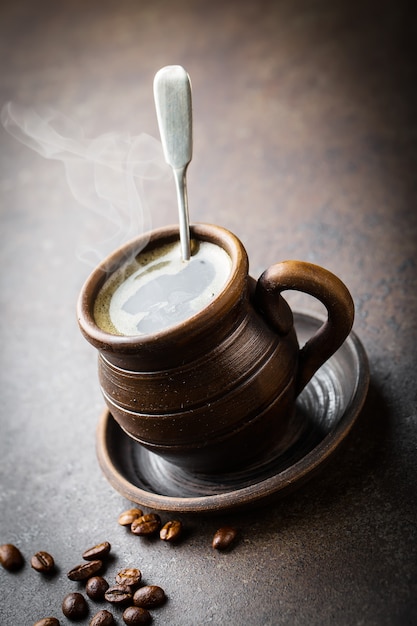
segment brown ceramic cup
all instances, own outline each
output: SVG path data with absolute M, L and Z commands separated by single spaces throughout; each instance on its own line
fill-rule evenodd
M 267 454 L 284 435 L 295 406 L 295 399 L 317 370 L 341 345 L 352 327 L 354 312 L 352 299 L 346 287 L 334 274 L 313 264 L 297 261 L 285 261 L 272 266 L 256 281 L 248 275 L 248 258 L 242 243 L 232 233 L 218 226 L 199 224 L 191 227 L 192 239 L 211 242 L 223 248 L 231 259 L 231 273 L 223 289 L 205 308 L 188 319 L 165 330 L 150 335 L 126 336 L 111 334 L 98 327 L 94 318 L 94 302 L 105 280 L 125 261 L 127 255 L 141 247 L 141 237 L 116 251 L 94 270 L 81 290 L 77 309 L 80 328 L 85 337 L 99 352 L 98 370 L 101 389 L 111 415 L 128 435 L 151 451 L 192 472 L 213 473 L 243 467 Z M 281 295 L 283 290 L 298 290 L 316 297 L 327 309 L 328 319 L 300 351 L 294 327 L 291 309 Z M 166 227 L 151 232 L 147 250 L 178 240 L 178 228 Z

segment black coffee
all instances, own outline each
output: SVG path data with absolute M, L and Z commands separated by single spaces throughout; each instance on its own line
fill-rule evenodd
M 189 318 L 207 306 L 223 288 L 230 274 L 231 262 L 229 255 L 220 246 L 207 242 L 200 242 L 198 249 L 187 262 L 182 261 L 179 243 L 166 245 L 151 251 L 142 253 L 131 263 L 122 267 L 109 277 L 97 296 L 94 308 L 94 317 L 98 326 L 109 333 L 130 336 L 151 334 L 170 327 Z

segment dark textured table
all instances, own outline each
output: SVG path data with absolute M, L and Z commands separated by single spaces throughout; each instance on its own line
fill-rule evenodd
M 299 258 L 325 266 L 347 282 L 356 303 L 355 331 L 368 352 L 372 379 L 366 404 L 345 446 L 326 469 L 293 494 L 263 508 L 215 518 L 182 516 L 187 533 L 178 547 L 134 537 L 116 524 L 119 513 L 130 504 L 104 480 L 95 457 L 95 428 L 104 404 L 97 383 L 96 354 L 80 335 L 74 311 L 78 293 L 91 268 L 78 258 L 75 251 L 86 234 L 98 235 L 102 218 L 81 209 L 68 189 L 61 163 L 43 158 L 1 130 L 0 226 L 1 289 L 0 542 L 18 544 L 27 561 L 22 571 L 13 575 L 1 569 L 0 625 L 25 626 L 48 614 L 59 616 L 62 596 L 79 587 L 65 577 L 87 547 L 105 539 L 112 543 L 114 556 L 107 575 L 126 565 L 141 567 L 145 580 L 164 586 L 170 601 L 154 613 L 154 624 L 348 625 L 403 626 L 417 623 L 416 374 L 417 307 L 416 294 L 416 177 L 417 115 L 415 57 L 417 30 L 411 2 L 274 1 L 205 2 L 188 0 L 143 2 L 3 0 L 0 7 L 1 103 L 11 101 L 26 107 L 51 107 L 77 122 L 91 139 L 108 132 L 158 135 L 152 95 L 152 76 L 163 65 L 178 63 L 187 67 L 193 81 L 195 148 L 189 175 L 191 220 L 220 223 L 236 233 L 248 249 L 253 277 L 276 260 Z M 175 195 L 165 180 L 148 192 L 154 227 L 176 221 Z M 240 540 L 230 554 L 217 553 L 210 548 L 213 531 L 228 522 L 240 529 Z M 30 556 L 39 549 L 51 552 L 57 561 L 57 575 L 47 580 L 29 567 Z M 294 305 L 316 311 L 317 303 L 294 298 Z

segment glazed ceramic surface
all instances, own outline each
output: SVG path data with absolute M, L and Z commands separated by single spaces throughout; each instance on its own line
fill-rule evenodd
M 99 351 L 99 379 L 105 400 L 111 414 L 126 433 L 142 445 L 178 466 L 197 472 L 217 472 L 234 468 L 255 460 L 286 435 L 288 425 L 293 418 L 296 398 L 317 370 L 341 345 L 351 329 L 353 318 L 353 304 L 348 290 L 338 278 L 323 268 L 299 261 L 287 261 L 271 266 L 256 283 L 248 274 L 248 259 L 242 244 L 232 233 L 220 227 L 211 225 L 194 225 L 191 238 L 201 241 L 208 241 L 222 247 L 231 258 L 231 274 L 222 291 L 204 309 L 183 322 L 156 333 L 138 336 L 113 335 L 100 329 L 94 320 L 93 307 L 99 290 L 108 277 L 127 257 L 142 246 L 140 238 L 117 251 L 92 273 L 80 295 L 78 310 L 80 327 L 85 336 Z M 300 351 L 294 327 L 292 312 L 280 293 L 288 289 L 303 291 L 318 298 L 327 308 L 328 318 Z M 147 250 L 178 240 L 177 228 L 168 227 L 152 232 Z

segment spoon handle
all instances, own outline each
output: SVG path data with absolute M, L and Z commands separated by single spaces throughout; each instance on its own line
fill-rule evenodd
M 167 66 L 158 71 L 154 80 L 154 95 L 157 118 L 165 159 L 173 169 L 178 201 L 180 236 L 182 256 L 184 261 L 189 260 L 190 256 L 190 235 L 186 178 L 186 171 L 192 157 L 192 104 L 190 79 L 186 71 L 180 66 Z

